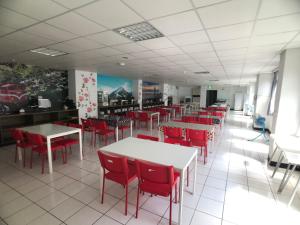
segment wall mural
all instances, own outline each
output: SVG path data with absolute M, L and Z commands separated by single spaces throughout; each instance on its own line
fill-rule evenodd
M 68 84 L 67 71 L 62 71 L 51 69 L 47 69 L 35 66 L 13 63 L 0 63 L 0 114 L 7 113 L 13 113 L 18 112 L 22 108 L 28 111 L 33 109 L 33 105 L 37 105 L 38 96 L 50 100 L 52 108 L 62 108 L 65 99 L 68 93 Z
M 160 84 L 158 83 L 153 82 L 143 81 L 143 86 L 142 91 L 143 99 L 147 100 L 148 99 L 162 98 L 162 94 L 160 90 Z
M 98 74 L 97 79 L 97 81 L 98 101 L 100 105 L 106 105 L 113 100 L 115 101 L 126 100 L 130 100 L 133 98 L 132 91 L 133 82 L 129 79 L 121 77 L 117 77 L 103 74 Z
M 76 70 L 75 72 L 76 80 L 76 91 L 77 89 L 76 98 L 77 105 L 79 112 L 79 117 L 82 118 L 97 117 L 97 111 L 98 113 L 97 105 L 97 101 L 96 90 L 97 78 L 96 73 L 84 71 L 80 71 Z

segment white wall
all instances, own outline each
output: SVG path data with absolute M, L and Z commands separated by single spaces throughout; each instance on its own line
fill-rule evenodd
M 268 108 L 270 100 L 271 94 L 272 84 L 274 76 L 273 73 L 263 73 L 258 75 L 257 82 L 256 98 L 255 105 L 255 110 L 254 112 L 255 116 L 259 116 L 258 115 L 262 116 L 266 118 L 266 128 L 270 130 L 272 129 L 272 124 L 273 116 L 269 115 L 268 114 Z
M 183 99 L 183 102 L 186 96 L 192 97 L 192 88 L 190 87 L 183 87 L 179 86 L 178 91 L 178 95 L 179 101 L 182 101 Z
M 300 48 L 295 49 L 289 49 L 281 53 L 279 70 L 278 77 L 278 84 L 276 96 L 274 116 L 273 123 L 272 131 L 277 134 L 283 133 L 289 135 L 299 134 L 300 122 L 300 65 L 299 61 L 300 57 Z

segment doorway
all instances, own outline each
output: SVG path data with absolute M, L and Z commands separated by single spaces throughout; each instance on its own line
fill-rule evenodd
M 217 102 L 217 90 L 207 90 L 206 97 L 206 107 L 207 107 Z

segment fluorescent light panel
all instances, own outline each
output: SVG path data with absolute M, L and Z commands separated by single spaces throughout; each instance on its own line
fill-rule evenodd
M 52 49 L 46 48 L 39 48 L 30 50 L 32 52 L 45 55 L 50 56 L 59 56 L 68 54 L 68 53 Z
M 114 29 L 114 31 L 127 38 L 136 42 L 141 41 L 163 37 L 164 35 L 154 27 L 150 24 L 147 22 L 142 22 L 140 23 L 134 24 L 124 27 Z

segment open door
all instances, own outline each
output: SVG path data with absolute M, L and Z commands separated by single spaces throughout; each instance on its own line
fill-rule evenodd
M 217 102 L 217 90 L 207 90 L 206 99 L 206 107 L 207 107 Z

